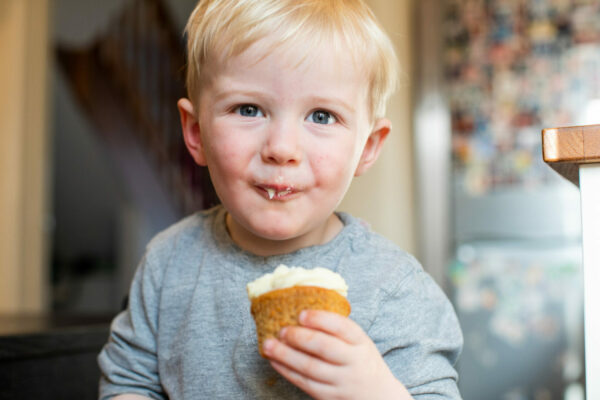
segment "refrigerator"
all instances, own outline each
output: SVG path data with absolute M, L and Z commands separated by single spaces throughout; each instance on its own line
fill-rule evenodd
M 542 128 L 600 123 L 600 2 L 583 0 L 423 0 L 417 3 L 417 38 L 415 114 L 415 157 L 420 209 L 420 255 L 425 266 L 443 286 L 453 303 L 463 330 L 465 346 L 458 365 L 460 390 L 465 400 L 521 400 L 584 400 L 583 295 L 579 191 L 542 162 L 541 133 Z

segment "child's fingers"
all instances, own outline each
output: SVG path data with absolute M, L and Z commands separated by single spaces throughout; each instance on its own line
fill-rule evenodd
M 305 353 L 313 355 L 329 363 L 337 365 L 342 365 L 347 363 L 349 354 L 348 347 L 349 345 L 344 341 L 336 337 L 322 331 L 298 326 L 291 326 L 283 329 L 280 334 L 280 339 L 286 344 Z
M 272 367 L 289 381 L 314 398 L 333 398 L 333 387 L 328 384 L 310 379 L 288 367 L 276 361 L 271 361 Z
M 366 333 L 353 321 L 347 317 L 331 312 L 319 310 L 305 310 L 300 315 L 299 320 L 300 324 L 306 327 L 323 331 L 339 338 L 350 344 L 358 344 L 365 340 Z
M 320 359 L 297 350 L 276 339 L 269 339 L 263 348 L 264 353 L 270 360 L 278 363 L 293 371 L 307 379 L 323 383 L 330 383 L 334 380 L 335 374 L 334 367 Z

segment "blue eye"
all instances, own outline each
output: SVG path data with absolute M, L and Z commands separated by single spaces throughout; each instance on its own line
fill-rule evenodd
M 240 115 L 246 117 L 262 117 L 263 115 L 262 111 L 256 106 L 254 105 L 249 104 L 245 104 L 240 106 L 236 108 L 236 112 Z
M 323 110 L 317 110 L 313 112 L 312 112 L 307 119 L 312 122 L 319 124 L 332 124 L 336 122 L 337 121 L 335 117 L 328 112 Z

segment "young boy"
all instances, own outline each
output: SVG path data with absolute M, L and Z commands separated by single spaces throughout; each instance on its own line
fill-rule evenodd
M 321 399 L 459 399 L 454 366 L 462 345 L 462 336 L 453 310 L 445 296 L 414 259 L 349 215 L 335 212 L 353 177 L 363 174 L 376 161 L 391 125 L 383 116 L 386 101 L 395 84 L 396 62 L 391 43 L 361 0 L 201 0 L 188 21 L 188 98 L 178 101 L 185 144 L 197 164 L 207 165 L 222 206 L 194 214 L 158 235 L 149 245 L 131 286 L 129 308 L 114 319 L 109 341 L 98 357 L 102 373 L 99 397 L 171 399 L 290 399 L 310 397 Z M 284 328 L 277 339 L 267 340 L 263 348 L 268 360 L 261 358 L 256 348 L 256 336 L 244 285 L 281 264 L 309 267 L 324 266 L 341 274 L 349 285 L 350 318 L 312 309 L 301 313 L 300 326 Z

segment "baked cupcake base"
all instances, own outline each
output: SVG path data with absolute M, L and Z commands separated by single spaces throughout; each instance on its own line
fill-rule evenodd
M 301 311 L 308 309 L 322 310 L 334 312 L 344 316 L 349 316 L 351 308 L 346 298 L 334 290 L 312 286 L 295 286 L 288 288 L 272 290 L 252 299 L 251 304 L 251 313 L 255 321 L 257 333 L 259 354 L 264 357 L 262 346 L 265 339 L 278 336 L 279 332 L 283 327 L 299 325 L 298 318 Z

